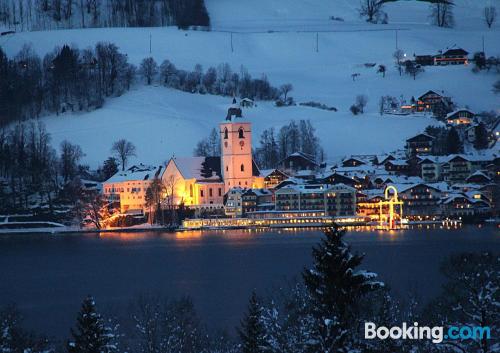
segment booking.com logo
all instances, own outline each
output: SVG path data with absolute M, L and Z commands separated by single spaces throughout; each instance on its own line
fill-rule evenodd
M 428 326 L 419 326 L 418 322 L 409 325 L 405 322 L 400 326 L 387 327 L 383 326 L 378 327 L 375 323 L 369 322 L 365 322 L 365 339 L 379 339 L 384 340 L 386 339 L 421 340 L 425 339 L 430 340 L 434 343 L 440 343 L 444 340 L 467 340 L 471 339 L 476 340 L 480 340 L 484 338 L 489 339 L 491 338 L 491 331 L 489 326 L 449 326 L 445 332 L 445 327 L 441 326 L 430 327 Z

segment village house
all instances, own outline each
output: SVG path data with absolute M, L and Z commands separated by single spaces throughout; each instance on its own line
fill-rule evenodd
M 434 57 L 434 61 L 435 65 L 468 65 L 468 52 L 461 48 L 457 48 L 455 49 L 449 49 L 443 53 L 439 54 Z
M 400 174 L 409 175 L 410 171 L 410 166 L 407 161 L 408 160 L 400 159 L 395 159 L 391 160 L 388 160 L 385 164 L 385 170 L 396 174 Z
M 385 165 L 386 162 L 391 160 L 395 160 L 396 158 L 396 156 L 392 154 L 384 154 L 382 155 L 376 155 L 373 162 L 376 165 Z
M 473 118 L 474 120 L 475 115 L 474 113 L 467 109 L 459 109 L 454 111 L 447 114 L 446 117 L 446 122 L 448 125 L 455 126 L 469 125 L 473 123 Z
M 226 199 L 224 207 L 225 215 L 233 218 L 238 217 L 243 217 L 243 199 L 242 197 L 245 191 L 242 187 L 234 187 L 229 190 L 226 195 Z
M 458 217 L 482 215 L 488 215 L 491 211 L 491 207 L 489 203 L 489 200 L 479 193 L 469 194 L 471 193 L 452 193 L 440 201 L 441 212 L 444 216 L 451 217 Z
M 419 155 L 425 155 L 432 154 L 433 148 L 433 144 L 435 139 L 434 137 L 424 133 L 421 133 L 417 135 L 406 140 L 406 153 L 408 157 L 414 156 L 418 154 Z
M 263 211 L 270 210 L 274 210 L 273 194 L 270 190 L 266 189 L 247 189 L 242 195 L 242 210 L 243 216 L 250 212 Z
M 308 155 L 302 152 L 295 152 L 279 162 L 280 169 L 286 173 L 290 175 L 295 175 L 296 172 L 300 170 L 316 170 L 319 168 L 319 164 L 314 160 L 314 157 Z
M 336 172 L 331 172 L 327 173 L 324 173 L 318 176 L 316 180 L 319 184 L 326 184 L 331 185 L 342 184 L 359 189 L 363 187 L 363 183 L 353 178 L 340 174 Z
M 261 175 L 264 179 L 264 188 L 268 189 L 272 189 L 282 182 L 283 181 L 289 178 L 289 176 L 280 170 L 278 169 L 270 169 L 266 170 L 261 170 L 260 173 Z
M 275 209 L 278 211 L 304 210 L 319 211 L 323 210 L 327 215 L 334 217 L 354 216 L 356 212 L 356 189 L 342 184 L 335 185 L 289 185 L 280 189 L 275 192 Z
M 468 177 L 465 179 L 466 183 L 477 184 L 481 185 L 482 184 L 486 184 L 491 183 L 491 178 L 482 171 L 481 170 L 477 170 Z
M 367 189 L 358 192 L 357 197 L 357 216 L 368 217 L 371 221 L 375 221 L 379 219 L 380 207 L 380 202 L 385 200 L 384 193 L 384 189 Z
M 434 56 L 432 55 L 414 55 L 414 59 L 416 64 L 423 66 L 430 66 L 434 65 Z
M 450 97 L 445 95 L 444 92 L 438 93 L 435 91 L 429 90 L 418 98 L 416 102 L 416 110 L 419 112 L 431 112 L 437 117 L 441 118 L 446 116 L 446 114 L 453 110 L 453 103 Z
M 448 159 L 442 156 L 425 156 L 420 160 L 421 175 L 422 179 L 426 182 L 436 182 L 441 180 L 441 167 L 443 163 Z
M 448 191 L 448 186 L 444 183 L 419 183 L 415 184 L 390 184 L 395 186 L 399 193 L 399 198 L 404 202 L 403 209 L 405 214 L 411 217 L 431 217 L 440 214 L 440 199 L 446 195 Z
M 247 98 L 243 98 L 240 102 L 240 107 L 245 108 L 250 108 L 254 106 L 254 101 L 251 99 Z
M 370 157 L 371 156 L 350 156 L 342 161 L 342 167 L 356 167 L 362 165 L 372 164 L 372 161 L 369 159 L 375 158 L 374 156 Z
M 150 186 L 154 179 L 158 177 L 163 167 L 148 166 L 140 164 L 132 166 L 126 170 L 117 173 L 103 183 L 103 194 L 105 199 L 111 203 L 119 203 L 121 213 L 132 214 L 144 214 L 146 208 L 146 191 Z

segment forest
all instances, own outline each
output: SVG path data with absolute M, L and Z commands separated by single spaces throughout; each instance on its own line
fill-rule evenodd
M 5 0 L 0 0 L 0 25 L 16 31 L 49 30 L 54 29 L 100 27 L 136 27 L 175 26 L 185 29 L 195 26 L 208 29 L 211 24 L 204 0 L 143 0 L 139 1 L 127 0 L 21 0 L 17 1 Z
M 58 114 L 69 112 L 88 111 L 102 107 L 107 98 L 119 96 L 129 90 L 131 85 L 140 81 L 149 84 L 158 83 L 167 87 L 193 93 L 244 97 L 261 100 L 271 100 L 278 99 L 282 92 L 270 84 L 265 74 L 258 78 L 253 78 L 245 67 L 240 67 L 239 72 L 233 70 L 229 64 L 223 62 L 216 67 L 209 67 L 205 72 L 200 64 L 196 65 L 193 71 L 179 69 L 166 58 L 159 66 L 153 58 L 145 58 L 138 68 L 128 62 L 127 55 L 121 52 L 115 44 L 107 42 L 99 42 L 93 47 L 82 49 L 67 45 L 55 48 L 41 59 L 30 45 L 26 45 L 12 58 L 7 57 L 0 46 L 0 119 L 0 127 L 5 126 L 14 121 L 24 121 L 53 113 Z

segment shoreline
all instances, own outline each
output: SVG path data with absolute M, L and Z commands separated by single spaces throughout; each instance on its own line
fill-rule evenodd
M 314 226 L 292 226 L 290 225 L 277 227 L 275 226 L 247 226 L 215 227 L 185 228 L 181 226 L 176 227 L 168 226 L 158 226 L 140 227 L 142 226 L 105 229 L 88 229 L 65 227 L 43 228 L 24 228 L 0 229 L 0 236 L 17 235 L 60 235 L 92 233 L 98 234 L 101 233 L 135 233 L 158 232 L 165 232 L 172 233 L 179 232 L 196 231 L 233 230 L 247 230 L 264 229 L 269 230 L 292 229 L 300 229 L 304 230 L 311 229 L 319 229 L 330 226 L 325 224 L 320 226 L 319 224 Z M 418 230 L 420 226 L 452 226 L 459 228 L 467 225 L 480 226 L 480 225 L 500 227 L 500 219 L 491 219 L 481 223 L 463 223 L 460 221 L 452 221 L 448 222 L 438 221 L 419 221 L 409 222 L 405 227 L 397 229 L 388 229 L 370 225 L 355 225 L 341 226 L 341 228 L 352 229 L 370 229 L 374 231 L 387 230 L 385 231 L 406 230 L 411 229 Z

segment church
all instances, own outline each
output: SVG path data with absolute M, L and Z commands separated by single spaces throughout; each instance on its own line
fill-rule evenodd
M 221 156 L 207 157 L 172 157 L 167 164 L 161 177 L 166 189 L 167 198 L 171 197 L 171 203 L 176 205 L 183 204 L 189 207 L 202 210 L 211 210 L 223 208 L 224 196 L 231 188 L 264 188 L 264 179 L 252 157 L 252 136 L 251 123 L 243 117 L 241 108 L 233 104 L 228 110 L 226 118 L 219 126 L 221 146 Z

